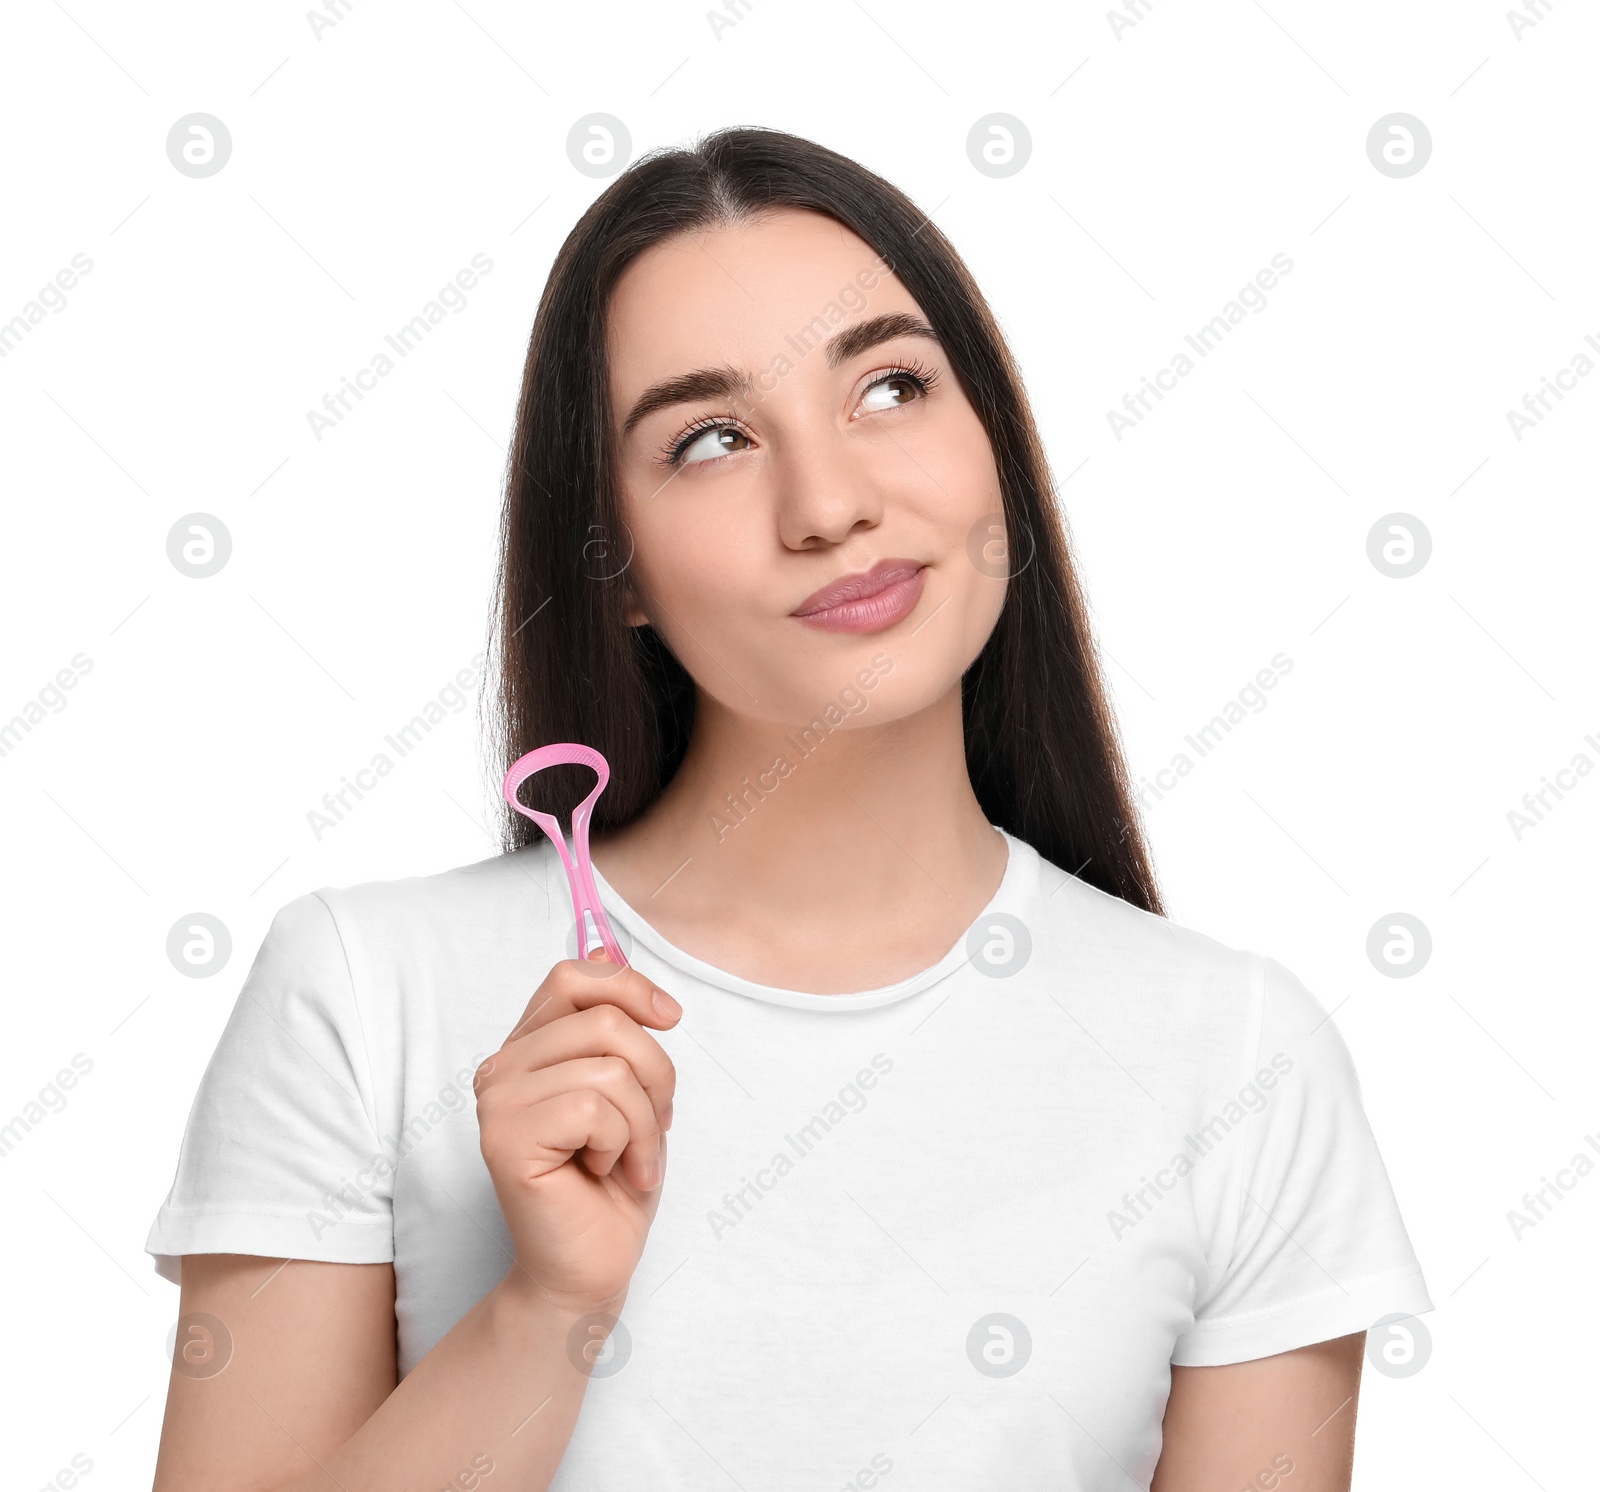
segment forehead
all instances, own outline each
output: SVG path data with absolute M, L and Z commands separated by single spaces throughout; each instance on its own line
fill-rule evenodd
M 793 356 L 797 335 L 815 324 L 831 332 L 851 322 L 892 311 L 919 312 L 914 300 L 871 247 L 844 225 L 814 212 L 785 209 L 742 223 L 676 235 L 640 255 L 623 274 L 613 294 L 607 325 L 612 390 L 619 404 L 652 383 L 696 368 L 732 365 L 752 373 L 768 368 L 777 356 Z

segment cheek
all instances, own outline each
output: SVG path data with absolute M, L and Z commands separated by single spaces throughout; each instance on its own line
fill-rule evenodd
M 998 511 L 1001 507 L 999 479 L 993 453 L 986 434 L 975 413 L 969 411 L 966 424 L 955 453 L 955 463 L 960 483 L 952 497 L 964 513 L 974 517 Z
M 949 532 L 959 529 L 961 539 L 983 516 L 997 513 L 1001 507 L 999 478 L 988 436 L 975 412 L 964 404 L 958 408 L 947 408 L 916 437 L 902 437 L 901 451 L 914 459 L 910 470 L 901 473 L 904 492 L 928 518 Z
M 964 668 L 978 655 L 1002 612 L 1011 574 L 1028 561 L 1032 546 L 1023 538 L 1014 544 L 1006 529 L 999 476 L 987 435 L 974 412 L 969 411 L 961 427 L 950 432 L 939 487 L 936 491 L 937 515 L 929 513 L 941 531 L 945 574 L 950 588 L 952 620 L 960 617 L 960 625 L 950 635 L 945 663 Z
M 775 625 L 770 615 L 773 601 L 769 555 L 752 549 L 703 511 L 674 513 L 670 521 L 652 524 L 637 534 L 633 579 L 644 615 L 667 648 L 701 689 L 733 714 L 753 714 L 758 700 L 769 700 L 803 661 L 788 658 L 774 643 Z
M 959 576 L 970 641 L 981 647 L 1003 605 L 1007 576 L 1023 558 L 1005 523 L 999 477 L 987 437 L 973 415 L 971 437 L 955 453 L 943 515 L 949 561 Z
M 750 609 L 763 564 L 771 563 L 755 525 L 738 519 L 755 511 L 749 502 L 741 502 L 721 485 L 713 496 L 672 485 L 641 503 L 629 501 L 625 506 L 633 543 L 631 577 L 647 611 L 653 606 L 662 614 L 651 619 L 679 652 L 679 644 L 693 645 L 676 635 L 680 624 L 698 634 Z
M 953 556 L 951 588 L 955 605 L 952 609 L 961 620 L 959 631 L 952 639 L 954 662 L 963 672 L 979 654 L 992 633 L 1003 609 L 1014 566 L 1008 554 L 1002 552 L 997 563 L 993 563 L 980 551 L 977 563 L 968 555 Z

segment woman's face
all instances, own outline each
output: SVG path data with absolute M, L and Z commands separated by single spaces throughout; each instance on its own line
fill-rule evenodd
M 953 689 L 992 631 L 1005 597 L 1004 565 L 990 562 L 1002 537 L 1000 488 L 988 437 L 913 298 L 866 243 L 831 218 L 784 209 L 745 224 L 681 235 L 649 249 L 630 266 L 615 289 L 609 320 L 610 397 L 629 565 L 629 622 L 651 622 L 700 688 L 735 714 L 788 725 L 807 722 L 828 706 L 877 724 L 922 710 Z M 816 594 L 873 570 L 864 589 L 877 595 L 853 600 Z

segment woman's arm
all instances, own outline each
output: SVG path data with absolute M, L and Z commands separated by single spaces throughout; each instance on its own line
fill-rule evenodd
M 621 1311 L 659 1202 L 676 1069 L 644 1025 L 667 1029 L 681 1018 L 683 1008 L 636 970 L 600 961 L 559 960 L 535 992 L 505 1043 L 475 1074 L 480 1147 L 513 1243 L 508 1271 L 397 1385 L 394 1266 L 272 1259 L 240 1254 L 183 1254 L 180 1328 L 153 1492 L 397 1492 L 401 1486 L 471 1490 L 495 1468 L 511 1472 L 506 1485 L 541 1492 L 554 1476 L 571 1438 L 598 1349 Z M 188 1319 L 198 1313 L 226 1326 L 229 1350 L 210 1353 L 205 1332 L 191 1339 Z
M 1294 1492 L 1350 1492 L 1355 1424 L 1365 1338 L 1362 1332 L 1265 1358 L 1220 1366 L 1174 1366 L 1163 1430 L 1163 1447 L 1150 1492 L 1193 1492 L 1208 1488 L 1255 1489 L 1268 1492 L 1285 1485 Z
M 232 1340 L 226 1365 L 209 1377 L 201 1336 L 192 1368 L 183 1368 L 184 1332 L 175 1353 L 153 1492 L 376 1492 L 391 1492 L 402 1486 L 473 1489 L 491 1470 L 504 1473 L 507 1486 L 543 1489 L 553 1477 L 570 1440 L 589 1377 L 568 1354 L 568 1333 L 581 1315 L 559 1311 L 532 1286 L 522 1287 L 515 1265 L 397 1385 L 393 1265 L 330 1263 L 218 1254 L 183 1257 L 180 1315 L 202 1312 L 226 1324 Z

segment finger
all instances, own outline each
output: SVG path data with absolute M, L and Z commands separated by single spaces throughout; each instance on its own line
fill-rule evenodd
M 639 1024 L 665 1028 L 674 1023 L 683 1012 L 680 1005 L 636 969 L 614 964 L 599 948 L 591 958 L 562 960 L 553 965 L 507 1037 L 508 1041 L 569 1014 L 602 1003 L 612 1003 L 627 1011 Z
M 591 1088 L 563 1092 L 520 1112 L 500 1114 L 483 1127 L 480 1146 L 493 1174 L 499 1172 L 525 1185 L 557 1170 L 580 1151 L 616 1155 L 626 1145 L 629 1132 L 627 1120 L 603 1094 Z
M 607 1002 L 627 1011 L 637 1023 L 667 1028 L 683 1015 L 678 1002 L 635 970 L 612 964 L 602 948 L 597 948 L 588 960 L 562 960 L 553 965 L 504 1043 L 502 1049 L 520 1037 L 575 1012 Z M 478 1065 L 473 1084 L 475 1093 L 492 1077 L 503 1056 L 499 1051 Z
M 585 1166 L 597 1175 L 608 1174 L 620 1158 L 635 1185 L 644 1191 L 650 1188 L 651 1169 L 659 1152 L 661 1128 L 657 1112 L 626 1059 L 612 1055 L 572 1059 L 520 1075 L 505 1083 L 499 1103 L 508 1117 L 518 1110 L 531 1109 L 559 1095 L 588 1088 L 600 1093 L 622 1115 L 627 1125 L 627 1138 L 621 1147 L 609 1148 L 590 1142 L 581 1157 Z
M 579 1088 L 557 1095 L 518 1114 L 506 1114 L 495 1128 L 496 1145 L 484 1145 L 485 1159 L 492 1164 L 491 1153 L 501 1156 L 505 1173 L 529 1183 L 553 1173 L 571 1159 L 597 1178 L 611 1178 L 641 1202 L 662 1182 L 665 1164 L 665 1136 L 660 1136 L 655 1161 L 624 1166 L 617 1163 L 632 1136 L 626 1118 L 603 1094 L 592 1088 Z
M 658 1124 L 675 1093 L 675 1067 L 657 1040 L 616 1005 L 601 1004 L 561 1018 L 507 1044 L 496 1055 L 499 1064 L 492 1082 L 514 1081 L 521 1074 L 586 1057 L 620 1057 L 627 1062 L 639 1086 L 645 1091 Z

